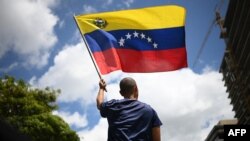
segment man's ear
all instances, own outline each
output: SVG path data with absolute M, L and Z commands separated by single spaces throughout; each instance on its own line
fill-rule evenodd
M 135 98 L 138 98 L 138 89 L 136 85 L 134 88 L 134 94 Z
M 134 92 L 138 93 L 138 89 L 136 85 L 134 88 Z

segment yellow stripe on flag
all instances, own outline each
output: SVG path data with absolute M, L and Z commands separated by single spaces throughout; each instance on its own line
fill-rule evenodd
M 125 29 L 139 29 L 137 30 L 144 29 L 142 30 L 149 29 L 157 29 L 168 28 L 184 26 L 185 22 L 185 18 L 186 12 L 185 8 L 175 5 L 170 5 L 166 6 L 160 6 L 137 9 L 109 12 L 90 14 L 75 16 L 77 22 L 79 26 L 82 33 L 88 33 L 98 29 L 101 29 L 107 31 Z M 98 18 L 106 21 L 107 25 L 103 28 L 101 28 L 94 24 L 96 20 Z

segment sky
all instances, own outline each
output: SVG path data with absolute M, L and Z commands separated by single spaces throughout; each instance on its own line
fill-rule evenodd
M 108 85 L 107 87 L 108 91 L 105 97 L 106 100 L 115 99 L 120 99 L 118 83 L 124 77 L 133 77 L 137 82 L 139 90 L 139 100 L 152 106 L 157 112 L 163 123 L 161 127 L 162 141 L 177 141 L 183 140 L 188 141 L 199 141 L 204 140 L 212 128 L 220 119 L 230 119 L 235 116 L 222 79 L 222 75 L 219 70 L 225 47 L 224 41 L 219 38 L 220 31 L 217 25 L 210 26 L 215 18 L 215 10 L 218 5 L 223 18 L 227 9 L 228 1 L 224 1 L 220 6 L 221 1 L 215 0 L 73 0 L 69 1 L 61 0 L 0 0 L 0 75 L 2 76 L 6 74 L 11 75 L 19 79 L 24 79 L 34 87 L 43 88 L 48 86 L 62 91 L 57 100 L 57 102 L 60 108 L 52 113 L 63 118 L 80 137 L 82 141 L 98 141 L 107 139 L 107 129 L 108 127 L 106 119 L 100 117 L 99 111 L 96 108 L 95 100 L 98 90 L 98 86 L 99 78 L 78 30 L 73 17 L 75 15 L 127 9 L 133 9 L 145 7 L 174 4 L 185 7 L 187 11 L 186 22 L 186 45 L 189 67 L 176 71 L 156 73 L 124 73 L 119 70 L 103 76 Z M 211 33 L 195 66 L 193 65 L 202 43 L 210 27 L 211 27 Z

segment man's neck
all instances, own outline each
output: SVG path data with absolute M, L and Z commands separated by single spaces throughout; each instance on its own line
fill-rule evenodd
M 135 98 L 134 95 L 130 95 L 132 96 L 124 97 L 124 98 L 133 100 L 137 100 L 136 96 Z

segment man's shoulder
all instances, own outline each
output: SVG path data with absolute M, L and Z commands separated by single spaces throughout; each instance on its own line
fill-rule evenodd
M 137 102 L 142 105 L 146 108 L 149 109 L 153 109 L 149 104 L 139 101 Z
M 111 100 L 106 101 L 101 104 L 104 106 L 109 106 L 113 105 L 120 102 L 118 101 L 120 100 L 115 99 L 111 99 Z
M 103 105 L 106 106 L 112 106 L 121 105 L 128 102 L 127 100 L 123 99 L 112 99 L 110 100 L 109 100 L 105 102 L 103 102 Z
M 138 100 L 126 99 L 114 99 L 107 101 L 102 104 L 103 107 L 111 107 L 109 108 L 114 107 L 112 108 L 119 107 L 117 108 L 121 107 L 119 108 L 126 107 L 140 107 L 146 110 L 150 111 L 154 111 L 154 110 L 149 104 L 142 102 Z

